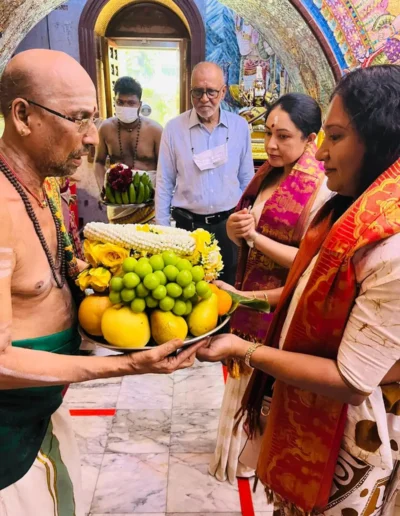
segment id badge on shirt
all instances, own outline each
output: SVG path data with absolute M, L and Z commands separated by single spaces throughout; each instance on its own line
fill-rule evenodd
M 194 154 L 193 157 L 194 162 L 198 167 L 202 171 L 214 169 L 219 167 L 226 163 L 228 158 L 228 153 L 227 142 L 217 147 L 202 152 L 198 154 Z

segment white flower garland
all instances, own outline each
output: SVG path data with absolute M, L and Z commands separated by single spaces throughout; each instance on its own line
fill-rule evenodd
M 98 222 L 91 222 L 86 225 L 84 231 L 85 238 L 104 243 L 110 243 L 139 252 L 155 254 L 168 250 L 172 250 L 181 255 L 189 255 L 193 253 L 196 243 L 194 239 L 188 231 L 181 229 L 166 226 L 130 224 L 123 225 L 102 223 Z

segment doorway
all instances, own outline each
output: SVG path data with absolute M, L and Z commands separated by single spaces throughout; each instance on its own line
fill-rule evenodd
M 114 116 L 114 84 L 119 77 L 127 75 L 132 77 L 140 83 L 143 89 L 143 103 L 151 107 L 151 117 L 165 127 L 166 122 L 188 109 L 189 103 L 189 77 L 191 66 L 190 55 L 191 36 L 186 23 L 169 7 L 152 2 L 136 2 L 127 5 L 114 14 L 108 24 L 104 36 L 100 38 L 103 76 L 102 85 L 99 85 L 99 97 L 103 96 L 101 90 L 105 90 L 106 117 Z
M 108 112 L 114 114 L 114 85 L 119 76 L 131 76 L 140 83 L 143 89 L 142 101 L 145 109 L 143 113 L 146 117 L 147 105 L 151 110 L 150 117 L 163 126 L 171 119 L 177 116 L 186 109 L 185 81 L 186 83 L 185 65 L 186 43 L 183 39 L 178 40 L 138 39 L 139 38 L 123 39 L 118 38 L 114 39 L 107 38 L 107 45 L 108 62 L 106 64 L 107 76 L 106 80 Z

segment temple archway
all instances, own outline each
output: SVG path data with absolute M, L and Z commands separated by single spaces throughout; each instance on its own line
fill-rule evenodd
M 79 24 L 79 40 L 81 63 L 88 72 L 95 84 L 97 83 L 98 73 L 98 62 L 96 65 L 96 35 L 104 38 L 108 26 L 114 16 L 122 9 L 130 4 L 141 2 L 143 0 L 88 0 L 82 13 Z M 190 34 L 191 42 L 190 56 L 187 62 L 192 66 L 205 59 L 205 31 L 203 21 L 201 15 L 193 1 L 181 0 L 151 0 L 152 3 L 164 5 L 178 16 L 186 26 Z
M 220 0 L 242 16 L 258 30 L 279 56 L 293 79 L 297 89 L 310 93 L 324 105 L 327 105 L 328 96 L 336 79 L 341 75 L 340 67 L 330 49 L 330 44 L 321 32 L 307 9 L 300 0 L 249 0 L 245 2 L 238 0 Z M 0 30 L 6 28 L 0 41 L 0 72 L 13 53 L 18 44 L 35 24 L 57 7 L 64 3 L 62 0 L 14 0 L 11 5 L 2 10 L 0 21 Z M 113 15 L 127 4 L 137 0 L 88 0 L 82 13 L 79 31 L 81 61 L 95 82 L 97 82 L 95 35 L 95 30 L 104 30 Z M 205 36 L 203 21 L 194 1 L 182 0 L 153 0 L 181 13 L 190 27 L 192 43 L 190 55 L 192 66 L 204 58 Z

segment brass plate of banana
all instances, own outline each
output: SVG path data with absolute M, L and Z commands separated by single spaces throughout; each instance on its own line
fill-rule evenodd
M 118 191 L 114 189 L 108 184 L 106 184 L 105 191 L 105 197 L 102 201 L 103 204 L 114 207 L 129 206 L 142 207 L 153 203 L 154 195 L 154 189 L 150 177 L 147 173 L 140 174 L 136 172 L 127 190 L 123 192 Z

